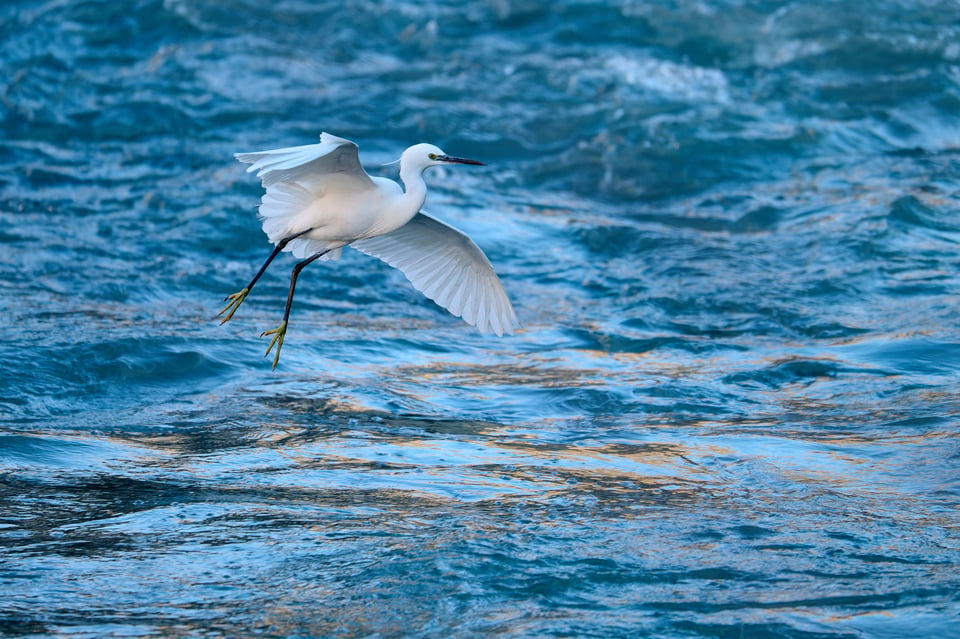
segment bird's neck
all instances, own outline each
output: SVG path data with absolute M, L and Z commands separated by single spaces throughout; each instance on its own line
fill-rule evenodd
M 401 165 L 400 178 L 404 186 L 404 193 L 402 197 L 403 201 L 408 205 L 403 208 L 410 210 L 409 217 L 411 218 L 419 212 L 425 201 L 427 191 L 422 169 L 406 170 Z

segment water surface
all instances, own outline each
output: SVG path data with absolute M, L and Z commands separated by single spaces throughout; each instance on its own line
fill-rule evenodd
M 955 2 L 635 2 L 607 0 L 561 2 L 61 2 L 7 2 L 0 10 L 0 312 L 5 321 L 0 357 L 0 635 L 23 637 L 720 637 L 861 638 L 960 636 L 960 452 L 960 309 L 960 8 Z M 270 251 L 255 218 L 260 185 L 231 159 L 234 152 L 312 143 L 322 129 L 358 141 L 370 172 L 393 177 L 390 162 L 409 144 L 426 140 L 490 166 L 431 171 L 428 211 L 468 231 L 491 259 L 516 305 L 524 329 L 503 340 L 479 334 L 422 297 L 388 266 L 354 252 L 304 271 L 279 369 L 271 371 L 259 333 L 280 321 L 291 259 L 280 259 L 228 325 L 213 320 L 224 296 L 243 286 Z

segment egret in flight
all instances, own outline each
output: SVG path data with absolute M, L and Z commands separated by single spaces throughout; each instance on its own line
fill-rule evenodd
M 274 349 L 273 369 L 277 366 L 287 328 L 297 279 L 302 269 L 315 260 L 339 259 L 343 246 L 350 246 L 401 270 L 415 288 L 444 308 L 484 332 L 492 331 L 499 336 L 512 333 L 519 324 L 511 304 L 487 257 L 466 234 L 421 211 L 427 192 L 423 174 L 428 167 L 453 164 L 483 165 L 478 161 L 449 156 L 436 146 L 422 143 L 406 148 L 401 157 L 399 175 L 404 188 L 392 180 L 368 175 L 360 165 L 356 143 L 322 132 L 320 143 L 273 150 L 235 154 L 239 161 L 250 164 L 246 171 L 256 171 L 265 190 L 258 213 L 264 231 L 275 248 L 245 288 L 225 298 L 228 303 L 219 313 L 228 322 L 277 255 L 285 251 L 302 260 L 293 265 L 283 319 L 277 327 L 260 334 L 271 337 L 265 356 Z

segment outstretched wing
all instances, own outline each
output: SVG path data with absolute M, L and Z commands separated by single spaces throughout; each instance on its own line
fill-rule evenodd
M 248 172 L 256 171 L 265 188 L 281 182 L 293 182 L 308 186 L 323 186 L 324 179 L 334 175 L 339 179 L 354 179 L 360 181 L 359 188 L 369 188 L 374 186 L 370 177 L 363 169 L 359 161 L 357 145 L 353 142 L 327 133 L 321 133 L 319 144 L 308 145 L 256 152 L 234 154 L 238 160 L 251 165 L 247 168 Z
M 486 256 L 469 237 L 460 231 L 422 212 L 404 226 L 390 233 L 353 242 L 351 246 L 364 253 L 380 259 L 403 272 L 417 290 L 482 332 L 492 331 L 499 336 L 512 333 L 519 323 L 505 291 Z

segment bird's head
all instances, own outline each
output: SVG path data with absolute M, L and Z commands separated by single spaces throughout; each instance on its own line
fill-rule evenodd
M 405 167 L 413 169 L 423 170 L 432 166 L 451 164 L 484 165 L 484 163 L 478 161 L 456 157 L 448 155 L 437 146 L 425 143 L 420 143 L 406 149 L 400 158 L 401 170 Z

